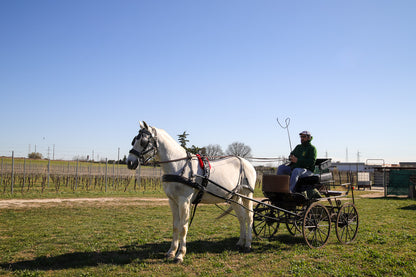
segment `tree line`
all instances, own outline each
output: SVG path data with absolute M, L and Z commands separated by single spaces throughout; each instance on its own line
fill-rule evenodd
M 251 147 L 241 142 L 234 142 L 229 145 L 224 152 L 222 148 L 219 144 L 210 144 L 204 147 L 200 147 L 193 145 L 189 147 L 188 146 L 189 139 L 188 138 L 189 134 L 185 131 L 183 133 L 178 135 L 178 140 L 181 146 L 189 152 L 193 154 L 199 154 L 207 156 L 213 158 L 222 156 L 226 155 L 235 156 L 239 156 L 245 158 L 252 157 Z M 42 154 L 37 152 L 33 152 L 28 154 L 28 158 L 33 159 L 43 159 Z M 127 158 L 125 154 L 124 157 L 118 161 L 113 160 L 107 162 L 111 163 L 126 164 Z M 74 160 L 89 161 L 89 156 L 84 157 L 74 157 Z

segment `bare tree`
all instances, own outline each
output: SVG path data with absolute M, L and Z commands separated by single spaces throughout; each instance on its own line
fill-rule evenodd
M 233 143 L 229 145 L 226 151 L 226 154 L 229 155 L 233 155 L 243 157 L 251 157 L 251 148 L 243 143 L 239 142 L 233 142 Z
M 215 145 L 211 144 L 208 144 L 210 145 L 204 147 L 205 149 L 205 155 L 212 158 L 225 155 L 220 145 L 216 144 Z

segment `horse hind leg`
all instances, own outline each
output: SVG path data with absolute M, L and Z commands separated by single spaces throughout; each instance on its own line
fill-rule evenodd
M 240 226 L 240 236 L 237 245 L 240 248 L 245 252 L 249 252 L 251 248 L 251 233 L 248 229 L 248 227 L 251 231 L 251 225 L 250 227 L 247 226 L 250 221 L 248 218 L 248 215 L 246 209 L 240 205 L 236 204 L 237 203 L 233 203 L 231 204 L 236 213 Z M 243 204 L 243 201 L 240 199 L 238 199 L 238 203 Z
M 250 199 L 254 196 L 252 192 L 247 192 L 247 196 L 249 199 L 244 198 L 240 198 L 237 200 L 240 205 L 236 204 L 233 204 L 233 208 L 235 211 L 240 224 L 240 237 L 238 243 L 237 241 L 237 246 L 241 248 L 245 252 L 251 252 L 252 235 L 253 213 L 253 203 Z
M 244 210 L 245 212 L 246 235 L 245 233 L 246 238 L 245 244 L 244 246 L 246 251 L 251 251 L 252 236 L 253 218 L 253 202 L 251 199 L 253 198 L 253 194 L 254 193 L 250 192 L 246 195 L 249 199 L 243 199 L 243 204 L 245 208 Z

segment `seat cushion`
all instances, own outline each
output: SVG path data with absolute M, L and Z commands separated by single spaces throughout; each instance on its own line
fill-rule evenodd
M 300 177 L 298 180 L 297 184 L 300 185 L 312 185 L 318 183 L 319 183 L 320 180 L 319 175 L 315 174 L 314 175 L 305 177 Z

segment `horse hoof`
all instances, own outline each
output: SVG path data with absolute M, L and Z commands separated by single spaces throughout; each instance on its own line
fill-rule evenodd
M 166 254 L 165 257 L 166 260 L 172 260 L 174 257 L 174 255 L 172 255 Z
M 241 247 L 240 250 L 242 253 L 248 253 L 252 252 L 252 251 L 251 247 Z
M 184 260 L 176 258 L 172 261 L 176 264 L 181 264 L 183 261 Z

